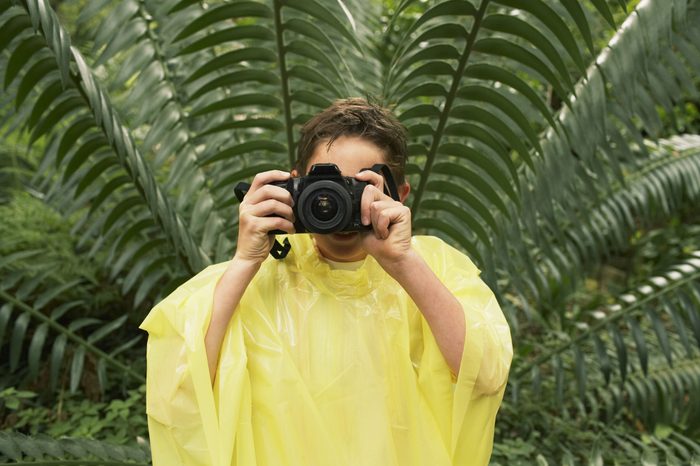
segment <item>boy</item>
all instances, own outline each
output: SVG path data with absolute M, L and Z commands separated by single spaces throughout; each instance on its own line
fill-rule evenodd
M 430 466 L 487 464 L 492 447 L 495 416 L 504 393 L 512 352 L 509 330 L 496 300 L 469 259 L 435 237 L 412 237 L 410 211 L 403 203 L 411 189 L 403 177 L 407 153 L 404 128 L 388 111 L 359 99 L 340 100 L 307 123 L 302 130 L 296 167 L 291 173 L 273 171 L 257 174 L 239 209 L 239 237 L 233 260 L 209 267 L 176 290 L 153 309 L 141 327 L 149 332 L 147 409 L 154 465 L 290 465 Z M 306 174 L 315 163 L 335 163 L 343 174 L 370 183 L 362 193 L 361 220 L 373 230 L 365 232 L 295 235 L 291 195 L 284 189 L 268 183 Z M 383 177 L 361 168 L 387 163 L 399 187 L 399 202 L 383 194 Z M 274 240 L 271 230 L 290 232 L 291 252 L 283 261 L 267 257 Z

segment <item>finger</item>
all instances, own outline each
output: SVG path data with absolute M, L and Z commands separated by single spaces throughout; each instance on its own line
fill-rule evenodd
M 256 217 L 266 217 L 272 215 L 280 216 L 292 222 L 294 221 L 293 209 L 289 205 L 274 199 L 268 199 L 259 203 L 248 206 L 245 210 L 246 214 Z
M 363 191 L 360 207 L 361 220 L 363 225 L 369 225 L 372 223 L 371 216 L 370 207 L 372 203 L 376 201 L 383 200 L 386 198 L 391 199 L 386 196 L 373 185 L 367 185 Z
M 280 170 L 272 170 L 263 172 L 257 174 L 254 178 L 248 193 L 257 191 L 260 187 L 268 184 L 275 181 L 285 181 L 290 178 L 291 174 Z
M 389 200 L 391 201 L 381 200 L 372 202 L 370 206 L 370 215 L 373 229 L 377 238 L 384 239 L 388 236 L 388 227 L 392 219 L 393 209 L 395 206 L 395 201 Z
M 284 218 L 278 217 L 265 217 L 258 220 L 260 220 L 256 226 L 256 231 L 267 233 L 276 230 L 280 230 L 293 235 L 296 231 L 293 223 Z
M 376 223 L 376 228 L 382 238 L 386 240 L 390 233 L 389 229 L 391 225 L 399 223 L 402 216 L 407 212 L 408 208 L 402 205 L 396 205 L 382 210 L 378 213 Z
M 356 175 L 356 179 L 363 181 L 376 188 L 382 193 L 384 193 L 384 185 L 385 181 L 382 175 L 375 172 L 368 170 L 360 172 Z
M 244 200 L 246 202 L 251 205 L 260 203 L 268 199 L 273 199 L 284 203 L 293 207 L 293 200 L 291 194 L 286 189 L 279 186 L 269 185 L 269 184 L 261 187 L 253 193 L 249 191 Z
M 367 182 L 376 187 L 383 192 L 384 180 L 383 176 L 381 174 L 374 172 L 370 170 L 364 170 L 355 175 L 356 179 Z

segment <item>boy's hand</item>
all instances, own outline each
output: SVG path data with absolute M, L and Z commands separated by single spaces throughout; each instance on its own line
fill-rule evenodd
M 361 201 L 361 218 L 364 225 L 372 225 L 374 231 L 368 232 L 363 232 L 362 244 L 367 253 L 373 256 L 382 267 L 386 268 L 398 263 L 406 257 L 411 250 L 411 213 L 408 207 L 386 195 L 383 191 L 384 179 L 380 174 L 368 170 L 358 173 L 355 177 L 356 179 L 370 183 L 364 190 Z
M 275 181 L 284 181 L 290 178 L 290 173 L 277 170 L 271 170 L 257 174 L 239 207 L 239 226 L 237 247 L 234 258 L 248 262 L 261 263 L 266 259 L 274 241 L 274 235 L 268 233 L 273 230 L 281 230 L 290 233 L 294 233 L 294 219 L 291 194 L 283 187 L 268 185 Z

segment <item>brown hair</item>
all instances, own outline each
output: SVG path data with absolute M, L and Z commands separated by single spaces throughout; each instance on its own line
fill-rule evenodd
M 332 105 L 315 116 L 304 125 L 301 130 L 301 136 L 297 146 L 297 160 L 294 166 L 300 174 L 306 173 L 307 165 L 317 146 L 322 141 L 326 142 L 328 147 L 340 136 L 358 136 L 372 142 L 384 152 L 385 162 L 391 170 L 398 186 L 405 182 L 405 167 L 408 154 L 405 128 L 393 114 L 387 109 L 361 98 L 337 99 Z

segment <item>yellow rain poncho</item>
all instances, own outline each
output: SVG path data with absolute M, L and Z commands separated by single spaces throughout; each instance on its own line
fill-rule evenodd
M 154 466 L 196 465 L 233 466 L 409 466 L 486 465 L 491 454 L 495 417 L 502 399 L 512 355 L 510 332 L 499 305 L 470 259 L 435 237 L 414 236 L 413 246 L 463 306 L 467 323 L 465 347 L 458 377 L 452 375 L 423 316 L 406 293 L 369 255 L 357 270 L 334 269 L 319 256 L 310 235 L 292 235 L 292 252 L 283 260 L 267 259 L 243 296 L 231 320 L 222 345 L 214 387 L 210 382 L 204 340 L 210 317 L 215 286 L 228 263 L 214 264 L 195 276 L 154 307 L 140 328 L 148 331 L 147 410 Z

